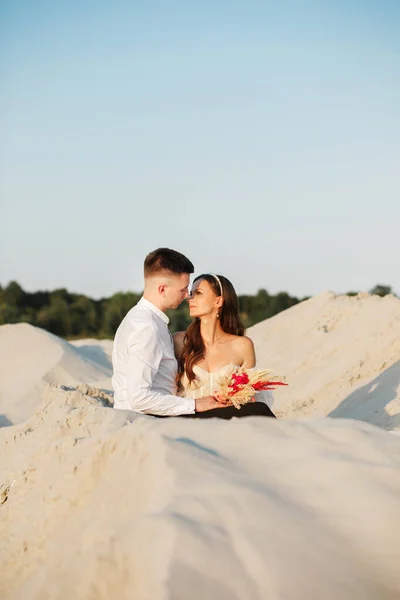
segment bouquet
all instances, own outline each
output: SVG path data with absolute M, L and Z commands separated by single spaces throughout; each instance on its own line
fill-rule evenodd
M 243 405 L 255 400 L 254 393 L 264 390 L 272 390 L 279 386 L 287 386 L 287 384 L 270 377 L 270 371 L 257 369 L 245 369 L 241 367 L 235 369 L 230 373 L 222 378 L 218 381 L 219 389 L 216 397 L 220 397 L 229 398 L 234 406 L 238 409 Z

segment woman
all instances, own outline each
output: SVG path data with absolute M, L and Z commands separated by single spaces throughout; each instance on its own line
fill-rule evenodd
M 185 332 L 178 332 L 173 335 L 176 356 L 178 361 L 178 395 L 195 398 L 216 394 L 218 389 L 218 379 L 229 372 L 235 366 L 247 368 L 255 368 L 255 352 L 252 340 L 244 335 L 244 328 L 240 320 L 237 295 L 230 281 L 225 277 L 209 273 L 198 276 L 194 281 L 189 300 L 190 315 L 194 320 Z M 230 406 L 195 414 L 189 416 L 200 418 L 218 417 L 228 419 L 234 416 L 238 417 L 255 415 L 275 417 L 265 401 L 271 400 L 271 394 L 261 392 L 256 395 L 256 402 L 246 404 L 240 409 Z

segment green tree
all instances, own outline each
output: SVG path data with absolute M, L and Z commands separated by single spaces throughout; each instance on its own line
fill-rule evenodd
M 187 302 L 183 302 L 176 310 L 168 310 L 166 313 L 170 320 L 169 327 L 171 332 L 182 331 L 186 330 L 192 320 L 189 314 L 189 307 Z
M 12 281 L 4 288 L 0 287 L 0 324 L 24 322 L 39 326 L 57 335 L 64 337 L 105 337 L 112 338 L 125 315 L 140 300 L 141 294 L 129 292 L 116 294 L 109 298 L 94 300 L 84 295 L 71 294 L 64 287 L 53 291 L 38 291 L 34 293 L 25 292 L 17 282 Z M 300 302 L 298 298 L 292 297 L 284 291 L 274 296 L 270 294 L 264 289 L 259 289 L 256 295 L 239 295 L 239 312 L 246 328 Z M 191 321 L 187 302 L 183 302 L 176 310 L 167 311 L 170 321 L 171 332 L 187 329 Z
M 12 305 L 16 306 L 20 306 L 24 299 L 25 293 L 21 286 L 15 281 L 11 281 L 5 288 L 2 293 L 3 301 L 12 306 Z
M 73 299 L 73 295 L 69 293 L 67 289 L 63 288 L 59 288 L 55 290 L 53 290 L 50 294 L 50 299 L 54 298 L 58 298 L 62 300 L 68 304 L 70 304 Z
M 299 303 L 298 299 L 291 296 L 285 292 L 280 292 L 272 298 L 268 311 L 267 318 L 271 317 L 281 312 L 286 309 Z
M 118 327 L 124 317 L 131 308 L 137 303 L 140 298 L 140 295 L 128 292 L 129 293 L 118 293 L 114 295 L 106 302 L 103 314 L 101 332 L 102 336 L 106 337 L 113 338 Z
M 391 286 L 379 284 L 377 285 L 376 285 L 370 290 L 370 294 L 377 295 L 383 297 L 387 295 L 392 294 L 392 290 Z
M 98 318 L 94 302 L 88 297 L 81 295 L 69 306 L 70 328 L 70 335 L 74 337 L 81 336 L 85 337 L 95 335 L 99 329 L 98 324 Z
M 37 313 L 37 325 L 50 332 L 62 337 L 66 337 L 70 335 L 70 321 L 69 308 L 66 301 L 56 295 L 57 296 L 51 297 L 50 305 L 44 307 Z
M 27 324 L 35 325 L 36 323 L 36 311 L 30 307 L 26 307 L 19 316 L 18 318 L 18 322 L 29 323 Z
M 17 306 L 8 304 L 5 302 L 0 303 L 0 325 L 18 323 L 20 319 L 19 318 L 20 314 Z

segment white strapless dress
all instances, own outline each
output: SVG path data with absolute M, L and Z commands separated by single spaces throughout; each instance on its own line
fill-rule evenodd
M 214 372 L 209 372 L 194 364 L 193 370 L 196 376 L 195 380 L 190 383 L 185 373 L 182 378 L 181 382 L 183 389 L 178 392 L 178 396 L 185 397 L 194 398 L 194 399 L 216 394 L 219 389 L 219 380 L 230 373 L 234 369 L 239 367 L 231 362 Z M 256 402 L 264 402 L 271 409 L 274 401 L 273 394 L 269 391 L 256 392 Z

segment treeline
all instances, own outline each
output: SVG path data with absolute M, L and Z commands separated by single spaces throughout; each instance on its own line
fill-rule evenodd
M 89 337 L 106 338 L 113 338 L 119 324 L 130 308 L 136 304 L 142 295 L 131 292 L 115 294 L 109 298 L 94 300 L 82 294 L 73 294 L 64 289 L 57 289 L 53 291 L 40 291 L 32 293 L 24 291 L 18 283 L 13 281 L 3 288 L 0 285 L 0 325 L 24 322 L 40 327 L 61 337 L 72 339 Z M 284 291 L 272 296 L 264 289 L 260 289 L 256 295 L 239 295 L 239 304 L 241 317 L 246 327 L 266 319 L 306 299 L 293 297 Z M 185 301 L 178 309 L 168 312 L 172 332 L 186 329 L 191 321 L 188 309 L 188 305 Z M 392 292 L 390 286 L 377 285 L 370 292 L 383 296 Z M 357 292 L 348 292 L 351 296 Z

